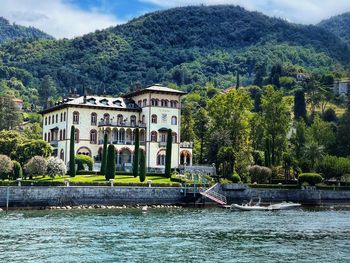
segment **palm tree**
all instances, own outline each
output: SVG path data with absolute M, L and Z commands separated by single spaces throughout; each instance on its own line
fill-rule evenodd
M 324 146 L 320 145 L 319 145 L 315 142 L 311 142 L 305 146 L 304 153 L 304 158 L 308 159 L 310 161 L 311 165 L 311 170 L 314 171 L 316 161 L 320 159 L 324 156 L 325 152 L 324 151 Z

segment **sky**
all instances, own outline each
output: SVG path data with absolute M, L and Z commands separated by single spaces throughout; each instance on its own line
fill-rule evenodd
M 4 17 L 12 23 L 27 26 L 33 26 L 57 38 L 71 38 L 83 35 L 96 30 L 106 28 L 120 24 L 125 23 L 131 19 L 152 11 L 161 10 L 173 7 L 204 4 L 204 5 L 227 4 L 239 5 L 251 11 L 258 11 L 270 16 L 279 17 L 295 23 L 310 24 L 315 24 L 323 20 L 335 15 L 350 11 L 350 0 L 0 0 L 0 16 Z

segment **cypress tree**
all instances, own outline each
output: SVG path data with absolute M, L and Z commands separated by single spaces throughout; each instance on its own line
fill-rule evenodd
M 137 177 L 139 172 L 139 130 L 137 127 L 135 130 L 135 138 L 134 147 L 135 145 L 133 164 L 133 173 L 134 177 Z
M 139 152 L 140 157 L 139 160 L 139 176 L 140 182 L 144 182 L 146 178 L 146 166 L 145 153 L 143 149 L 140 149 Z
M 76 173 L 75 164 L 76 166 L 75 157 L 75 127 L 73 124 L 71 127 L 70 145 L 70 149 L 69 170 L 69 174 L 71 177 L 75 177 Z
M 105 176 L 106 180 L 113 179 L 115 178 L 116 165 L 115 154 L 115 148 L 112 144 L 108 146 L 107 159 Z
M 305 122 L 306 120 L 306 112 L 307 114 L 306 108 L 305 95 L 303 90 L 298 90 L 295 92 L 294 103 L 294 116 L 296 120 L 301 119 L 303 119 Z
M 105 175 L 106 173 L 107 154 L 107 135 L 105 132 L 104 137 L 103 146 L 103 150 L 101 164 L 101 168 L 100 173 L 101 175 Z
M 167 134 L 166 155 L 165 166 L 165 176 L 169 178 L 171 177 L 171 162 L 172 144 L 172 130 L 170 129 L 168 129 Z

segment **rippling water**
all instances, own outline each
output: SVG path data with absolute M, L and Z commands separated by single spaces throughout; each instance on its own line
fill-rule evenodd
M 162 262 L 350 262 L 350 209 L 302 209 L 273 212 L 243 212 L 218 209 L 192 209 L 167 209 L 149 210 L 146 214 L 136 209 L 116 210 L 25 211 L 12 211 L 7 214 L 0 212 L 0 262 Z

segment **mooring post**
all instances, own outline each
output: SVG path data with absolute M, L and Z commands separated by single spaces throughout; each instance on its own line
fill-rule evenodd
M 6 202 L 6 214 L 8 212 L 9 202 L 9 187 L 7 187 Z

